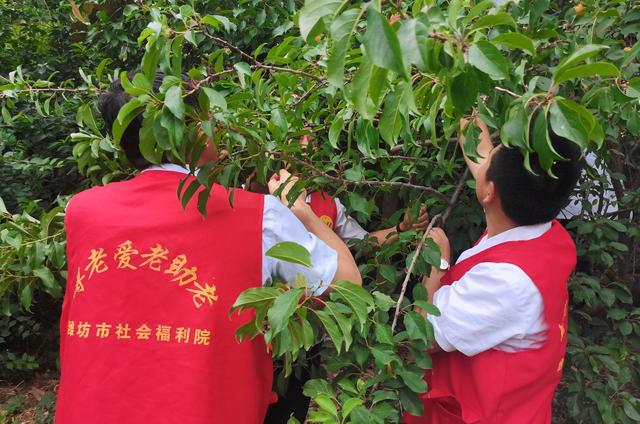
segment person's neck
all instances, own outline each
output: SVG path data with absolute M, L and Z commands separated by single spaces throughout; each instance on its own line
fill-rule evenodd
M 496 208 L 494 209 L 486 209 L 485 214 L 487 225 L 487 236 L 492 237 L 501 233 L 517 227 L 518 225 L 508 218 L 501 209 Z

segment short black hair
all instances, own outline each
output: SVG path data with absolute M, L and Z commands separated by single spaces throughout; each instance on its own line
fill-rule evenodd
M 549 128 L 549 137 L 554 148 L 565 160 L 556 160 L 552 166 L 551 171 L 558 178 L 553 178 L 539 166 L 537 154 L 530 153 L 530 163 L 535 175 L 525 169 L 524 164 L 524 156 L 520 149 L 512 147 L 502 146 L 493 154 L 486 176 L 488 180 L 494 182 L 500 198 L 502 209 L 508 218 L 518 225 L 533 225 L 547 222 L 555 218 L 566 204 L 581 174 L 583 163 L 581 148 L 575 143 L 556 134 Z
M 120 110 L 132 97 L 126 93 L 121 84 L 120 79 L 116 79 L 110 86 L 108 91 L 100 95 L 98 99 L 98 107 L 109 133 L 112 131 L 113 124 L 116 120 Z M 145 169 L 153 164 L 145 159 L 139 148 L 139 132 L 143 124 L 142 114 L 138 114 L 130 123 L 123 133 L 120 141 L 120 145 L 132 166 L 139 170 Z M 157 71 L 152 86 L 152 90 L 155 94 L 159 91 L 165 76 L 163 72 Z M 199 90 L 185 98 L 185 103 L 197 108 L 197 99 Z M 191 81 L 188 76 L 182 74 L 182 78 L 187 84 Z M 135 73 L 130 71 L 127 78 L 132 79 Z M 161 162 L 165 163 L 169 161 L 164 155 Z

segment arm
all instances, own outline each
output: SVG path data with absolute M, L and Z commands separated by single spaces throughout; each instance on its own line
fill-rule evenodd
M 307 230 L 325 243 L 337 252 L 338 258 L 337 269 L 332 282 L 340 280 L 347 280 L 358 285 L 362 285 L 362 279 L 354 259 L 345 243 L 325 224 L 314 214 L 310 207 L 305 201 L 306 193 L 303 192 L 293 204 L 291 210 L 294 214 L 303 224 Z M 268 183 L 270 192 L 274 192 L 283 184 L 287 184 L 280 194 L 281 201 L 286 204 L 289 203 L 286 196 L 297 179 L 285 170 L 280 170 L 278 174 L 274 174 Z
M 440 288 L 441 284 L 440 280 L 446 271 L 435 267 L 432 267 L 430 274 L 424 277 L 422 282 L 426 289 L 428 294 L 428 299 L 429 303 L 433 303 L 434 293 Z M 450 245 L 447 236 L 441 228 L 434 228 L 429 232 L 429 237 L 433 239 L 440 248 L 441 254 L 441 258 L 450 263 L 451 257 Z M 431 340 L 433 347 L 429 349 L 429 353 L 434 353 L 442 350 L 435 338 Z M 425 318 L 427 315 L 426 311 L 418 310 Z
M 477 164 L 465 155 L 465 160 L 475 180 L 476 178 L 478 170 L 482 164 L 489 156 L 489 154 L 493 148 L 490 132 L 486 124 L 481 119 L 477 118 L 473 123 L 481 130 L 480 141 L 477 147 L 477 152 L 479 156 Z M 466 119 L 461 119 L 460 126 L 459 143 L 464 153 L 464 145 L 465 139 L 462 133 L 468 122 Z
M 375 248 L 383 245 L 394 242 L 398 237 L 398 229 L 402 232 L 412 230 L 419 231 L 424 230 L 427 226 L 429 217 L 425 206 L 423 204 L 420 209 L 418 218 L 411 216 L 411 210 L 407 209 L 404 214 L 403 219 L 397 226 L 368 233 Z

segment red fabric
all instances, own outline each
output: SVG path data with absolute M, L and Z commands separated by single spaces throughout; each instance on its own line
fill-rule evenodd
M 230 307 L 243 290 L 261 285 L 263 195 L 235 190 L 233 210 L 229 205 L 227 192 L 220 186 L 214 187 L 209 201 L 207 218 L 203 219 L 192 201 L 184 212 L 175 195 L 182 174 L 164 171 L 148 171 L 126 182 L 114 183 L 80 193 L 71 200 L 66 217 L 69 274 L 61 322 L 61 379 L 55 421 L 60 424 L 126 423 L 261 423 L 271 398 L 272 364 L 262 337 L 237 343 L 234 330 L 251 318 L 250 312 L 229 315 Z M 152 247 L 160 253 L 157 259 L 149 261 Z M 93 250 L 97 260 L 93 269 L 89 258 Z M 130 251 L 130 260 L 117 252 Z M 199 293 L 200 288 L 210 291 L 208 295 Z M 188 277 L 195 270 L 197 280 Z
M 310 206 L 313 212 L 326 224 L 332 229 L 334 229 L 337 216 L 337 206 L 335 200 L 325 192 L 318 191 L 310 193 Z
M 483 262 L 510 263 L 518 266 L 532 279 L 542 296 L 545 319 L 549 329 L 545 343 L 541 348 L 512 353 L 490 350 L 469 358 L 458 352 L 440 352 L 433 355 L 433 371 L 426 377 L 430 390 L 423 398 L 426 413 L 421 417 L 405 416 L 405 423 L 452 424 L 472 423 L 491 424 L 551 423 L 551 400 L 561 377 L 567 338 L 567 310 L 568 304 L 567 281 L 576 263 L 575 245 L 569 235 L 557 221 L 553 221 L 551 229 L 540 237 L 526 241 L 506 242 L 490 248 L 455 265 L 441 280 L 444 285 L 458 280 L 475 265 Z

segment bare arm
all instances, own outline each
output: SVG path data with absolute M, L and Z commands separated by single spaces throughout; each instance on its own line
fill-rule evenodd
M 441 277 L 447 272 L 433 267 L 432 268 L 430 274 L 424 277 L 422 283 L 427 290 L 429 303 L 433 303 L 433 299 L 435 292 L 441 287 Z M 450 245 L 445 233 L 441 228 L 433 228 L 428 235 L 436 242 L 440 248 L 442 258 L 448 262 L 451 260 L 451 254 Z M 442 350 L 434 338 L 431 340 L 433 347 L 427 352 L 432 353 Z M 427 315 L 426 311 L 418 310 L 423 316 Z
M 424 205 L 420 207 L 419 217 L 411 216 L 410 209 L 406 209 L 403 219 L 399 224 L 400 231 L 407 231 L 412 229 L 418 231 L 424 230 L 428 224 L 428 213 Z M 373 231 L 369 233 L 370 239 L 374 247 L 378 247 L 388 243 L 394 242 L 399 237 L 395 226 L 390 228 Z
M 490 132 L 486 124 L 481 119 L 477 118 L 473 123 L 481 130 L 480 141 L 477 147 L 477 152 L 479 156 L 477 159 L 477 163 L 473 161 L 465 155 L 465 160 L 475 180 L 479 168 L 482 164 L 489 156 L 489 154 L 493 148 Z M 469 121 L 463 118 L 460 122 L 460 129 L 459 142 L 461 147 L 463 148 L 465 139 L 462 133 Z
M 339 280 L 347 280 L 358 285 L 362 285 L 362 278 L 352 255 L 345 243 L 323 222 L 314 214 L 310 207 L 305 201 L 305 193 L 302 193 L 294 203 L 290 209 L 303 224 L 309 232 L 313 234 L 337 252 L 338 258 L 337 270 L 333 279 L 332 283 Z M 287 185 L 280 195 L 281 199 L 288 204 L 286 197 L 290 187 L 295 183 L 296 177 L 292 177 L 288 171 L 284 170 L 280 170 L 280 172 L 272 177 L 268 184 L 271 192 L 275 192 L 280 185 L 288 181 Z

